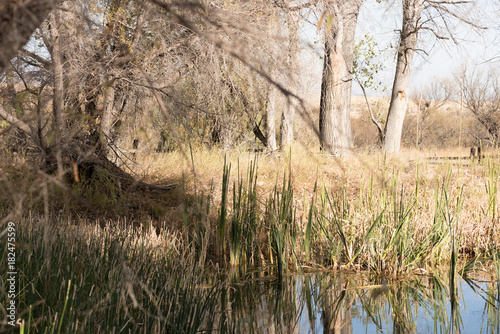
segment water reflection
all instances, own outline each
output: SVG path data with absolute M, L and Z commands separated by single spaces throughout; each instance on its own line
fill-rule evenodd
M 367 276 L 328 273 L 299 275 L 284 277 L 281 283 L 271 277 L 260 278 L 255 277 L 242 280 L 232 285 L 222 294 L 220 306 L 221 315 L 217 326 L 221 332 L 248 333 L 337 333 L 343 334 L 363 333 L 500 333 L 499 295 L 500 291 L 498 282 L 492 282 L 459 278 L 452 280 L 445 275 L 419 276 L 408 277 L 396 280 L 374 279 Z

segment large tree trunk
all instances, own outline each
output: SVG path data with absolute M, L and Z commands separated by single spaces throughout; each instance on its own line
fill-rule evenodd
M 62 178 L 63 173 L 62 156 L 62 147 L 64 131 L 63 121 L 64 103 L 64 84 L 61 45 L 60 41 L 61 37 L 59 29 L 60 25 L 59 14 L 57 11 L 50 14 L 49 23 L 50 34 L 52 46 L 50 51 L 52 60 L 52 71 L 54 83 L 53 86 L 53 119 L 54 117 L 53 130 L 54 144 L 53 144 L 56 161 L 57 161 L 58 173 L 59 178 Z
M 61 135 L 63 119 L 64 103 L 64 88 L 63 69 L 61 52 L 61 48 L 59 28 L 59 21 L 57 17 L 57 13 L 50 14 L 49 24 L 52 46 L 50 52 L 52 60 L 52 71 L 54 83 L 53 86 L 53 106 L 54 128 L 54 134 L 55 144 L 59 140 L 61 140 Z
M 113 80 L 108 80 L 104 85 L 104 104 L 102 112 L 101 129 L 100 144 L 99 142 L 100 149 L 99 153 L 106 157 L 108 153 L 108 149 L 109 143 L 111 136 L 111 130 L 113 119 L 115 115 L 115 111 L 114 107 L 115 101 L 115 90 Z
M 277 88 L 271 84 L 267 93 L 266 114 L 266 139 L 267 147 L 270 151 L 274 151 L 277 149 L 275 124 L 276 120 L 276 106 Z
M 328 34 L 325 38 L 325 49 L 321 91 L 320 114 L 319 122 L 321 149 L 334 155 L 344 155 L 352 151 L 352 139 L 350 117 L 353 60 L 355 29 L 362 0 L 348 0 L 331 4 L 330 8 L 333 15 L 332 26 L 327 29 Z
M 287 63 L 289 72 L 288 77 L 289 81 L 287 86 L 289 90 L 295 94 L 297 94 L 298 86 L 298 67 L 299 44 L 298 23 L 298 19 L 295 13 L 288 11 L 286 14 L 286 18 L 289 34 Z M 292 98 L 288 98 L 285 108 L 283 110 L 281 122 L 281 139 L 280 143 L 281 149 L 284 149 L 292 144 L 294 136 L 293 131 L 293 122 L 297 105 L 296 101 Z
M 408 91 L 412 64 L 418 38 L 418 24 L 421 14 L 424 0 L 403 0 L 403 26 L 400 35 L 400 41 L 398 50 L 396 70 L 391 99 L 385 130 L 384 150 L 388 153 L 399 154 L 404 119 L 406 114 L 408 102 Z

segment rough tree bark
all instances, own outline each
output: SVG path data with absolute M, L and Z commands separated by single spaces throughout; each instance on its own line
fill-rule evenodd
M 352 70 L 355 32 L 359 11 L 363 0 L 346 0 L 333 3 L 328 6 L 333 16 L 331 27 L 326 28 L 327 34 L 325 40 L 324 63 L 322 79 L 319 124 L 321 149 L 334 155 L 344 155 L 352 151 L 352 139 L 350 117 L 352 78 Z
M 101 151 L 99 153 L 106 157 L 108 153 L 109 143 L 111 135 L 111 131 L 113 119 L 115 115 L 115 111 L 114 107 L 115 101 L 115 95 L 114 80 L 108 80 L 104 84 L 104 104 L 102 112 L 102 118 L 100 126 L 102 134 L 100 141 L 101 141 L 100 146 Z
M 286 13 L 286 18 L 289 34 L 287 62 L 288 66 L 289 74 L 288 73 L 289 82 L 287 86 L 289 90 L 295 94 L 297 94 L 298 84 L 298 75 L 297 71 L 298 65 L 299 45 L 298 22 L 297 16 L 294 12 L 288 11 Z M 291 98 L 288 98 L 285 108 L 283 110 L 281 121 L 281 136 L 280 145 L 281 149 L 284 149 L 292 144 L 293 140 L 293 122 L 297 105 L 295 100 Z
M 64 100 L 64 87 L 63 68 L 61 46 L 60 38 L 61 39 L 59 30 L 60 26 L 59 13 L 55 11 L 49 15 L 49 27 L 51 42 L 51 48 L 50 53 L 52 61 L 53 87 L 53 116 L 54 120 L 53 127 L 54 134 L 53 135 L 54 140 L 53 149 L 57 163 L 58 175 L 61 180 L 63 174 L 62 153 L 62 148 L 64 128 L 63 124 Z
M 400 33 L 400 40 L 398 50 L 396 70 L 387 120 L 385 128 L 384 152 L 398 154 L 400 150 L 401 139 L 403 124 L 407 109 L 408 101 L 408 91 L 413 60 L 418 38 L 418 27 L 423 7 L 424 0 L 403 0 L 403 18 L 402 29 Z
M 267 147 L 270 151 L 274 151 L 277 149 L 276 138 L 275 122 L 276 112 L 276 105 L 277 89 L 272 83 L 269 87 L 267 94 L 266 109 L 266 139 Z
M 50 13 L 49 20 L 49 28 L 51 40 L 51 48 L 50 53 L 52 61 L 52 71 L 54 83 L 53 84 L 53 106 L 54 128 L 54 139 L 56 144 L 61 138 L 61 134 L 63 121 L 64 101 L 64 92 L 63 69 L 60 38 L 58 13 Z

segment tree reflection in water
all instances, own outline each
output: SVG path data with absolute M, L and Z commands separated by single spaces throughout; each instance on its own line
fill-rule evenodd
M 451 283 L 448 275 L 416 276 L 388 280 L 380 277 L 376 278 L 360 275 L 351 275 L 330 273 L 284 276 L 280 282 L 273 276 L 256 275 L 233 284 L 221 295 L 220 308 L 221 315 L 217 326 L 221 332 L 246 333 L 331 333 L 348 334 L 361 332 L 370 333 L 500 333 L 500 288 L 498 282 L 488 282 L 463 278 L 456 279 L 455 284 Z

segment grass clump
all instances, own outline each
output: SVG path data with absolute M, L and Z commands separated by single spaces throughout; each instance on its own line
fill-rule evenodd
M 25 320 L 25 332 L 72 333 L 82 332 L 101 333 L 191 333 L 216 330 L 219 312 L 217 308 L 219 299 L 224 287 L 224 282 L 209 277 L 204 269 L 194 265 L 194 257 L 183 244 L 178 235 L 165 233 L 159 236 L 152 230 L 136 231 L 123 222 L 115 226 L 108 224 L 102 228 L 94 224 L 81 223 L 77 226 L 62 222 L 57 226 L 44 223 L 36 217 L 27 217 L 17 224 L 17 244 L 22 245 L 17 254 L 18 274 L 20 289 L 16 298 L 19 312 L 18 317 Z M 4 306 L 6 295 L 1 293 L 0 300 Z M 2 249 L 2 265 L 7 250 Z M 2 331 L 9 329 L 5 324 L 0 327 Z

